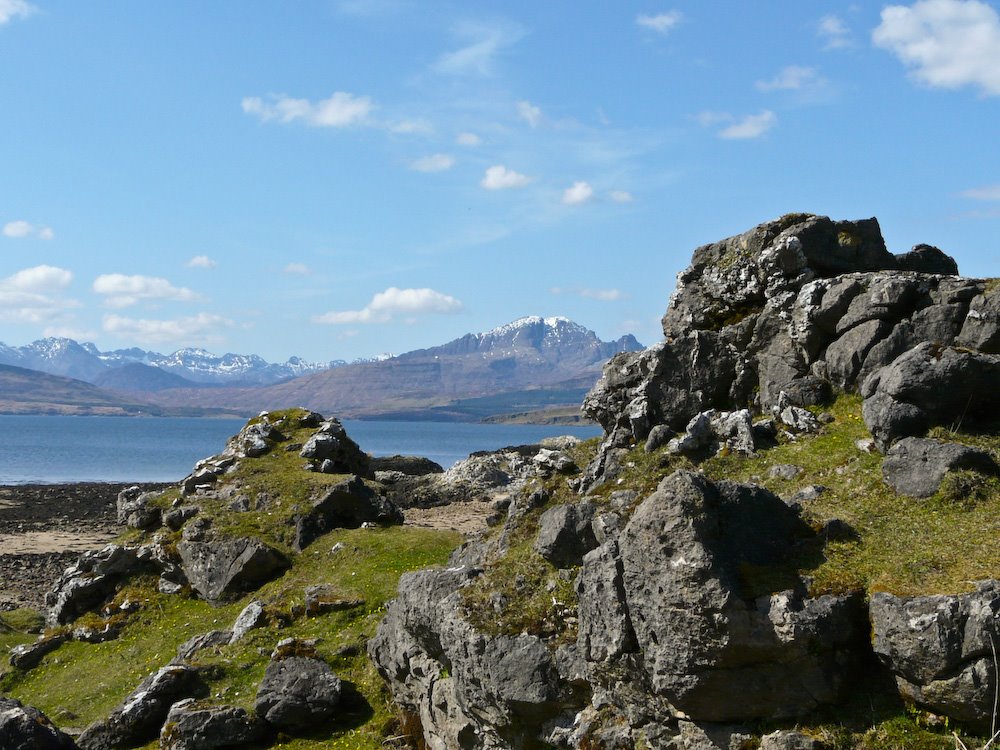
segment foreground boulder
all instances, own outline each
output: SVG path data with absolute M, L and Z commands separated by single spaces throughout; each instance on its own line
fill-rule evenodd
M 997 684 L 995 657 L 1000 639 L 1000 581 L 979 581 L 975 593 L 952 596 L 929 596 L 899 597 L 883 592 L 872 596 L 870 606 L 875 651 L 879 658 L 892 672 L 902 694 L 918 706 L 960 721 L 979 733 L 989 734 L 994 715 Z
M 7 750 L 77 750 L 78 746 L 70 737 L 57 729 L 42 712 L 30 706 L 26 706 L 14 699 L 0 696 L 0 748 Z
M 215 602 L 234 597 L 244 592 L 254 590 L 289 567 L 289 562 L 281 553 L 258 539 L 251 537 L 233 538 L 215 537 L 206 541 L 183 540 L 176 547 L 181 560 L 183 570 L 192 588 L 207 601 Z
M 59 578 L 50 592 L 46 594 L 47 624 L 52 627 L 71 622 L 80 615 L 97 607 L 111 597 L 120 583 L 130 575 L 155 568 L 154 562 L 141 549 L 112 544 L 98 551 L 83 553 L 75 564 L 66 570 Z
M 185 665 L 173 664 L 161 668 L 143 680 L 105 720 L 96 722 L 88 727 L 77 740 L 81 750 L 113 750 L 124 747 L 132 747 L 146 743 L 157 737 L 172 705 L 185 698 L 200 697 L 207 693 L 207 689 L 196 669 Z
M 402 524 L 403 515 L 393 502 L 367 485 L 359 476 L 355 476 L 332 487 L 312 503 L 311 509 L 292 520 L 295 528 L 293 546 L 296 551 L 301 551 L 320 536 L 335 528 L 357 528 L 366 523 L 385 525 Z
M 890 448 L 881 466 L 884 480 L 899 493 L 919 498 L 928 497 L 936 492 L 945 476 L 949 471 L 970 470 L 994 476 L 999 471 L 995 461 L 987 452 L 968 446 L 931 439 L 908 437 L 897 442 Z
M 332 718 L 340 701 L 342 689 L 341 682 L 326 663 L 317 658 L 305 656 L 290 656 L 283 658 L 273 659 L 268 666 L 255 698 L 255 710 L 258 716 L 277 728 L 292 732 L 307 730 Z
M 267 732 L 266 726 L 243 708 L 231 706 L 202 706 L 194 699 L 186 699 L 172 705 L 160 733 L 160 750 L 213 750 L 220 748 L 245 747 L 263 738 Z

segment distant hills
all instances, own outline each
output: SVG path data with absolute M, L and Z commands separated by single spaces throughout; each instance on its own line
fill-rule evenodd
M 71 399 L 72 386 L 64 382 L 46 381 L 69 402 L 91 403 L 102 393 L 108 407 L 115 402 L 126 414 L 144 409 L 146 413 L 234 413 L 246 416 L 264 410 L 301 406 L 344 417 L 476 421 L 514 418 L 520 421 L 574 419 L 584 394 L 595 382 L 604 363 L 615 353 L 643 348 L 631 334 L 611 342 L 601 341 L 594 332 L 566 318 L 526 317 L 486 332 L 466 335 L 442 345 L 375 360 L 350 363 L 332 362 L 323 367 L 294 358 L 278 366 L 253 355 L 217 355 L 190 348 L 167 356 L 135 349 L 101 353 L 91 344 L 80 344 L 70 339 L 46 339 L 18 349 L 0 345 L 0 362 L 28 362 L 50 375 L 71 375 L 79 386 Z M 11 406 L 24 391 L 0 371 L 0 411 L 23 410 L 40 401 L 23 401 L 17 410 Z

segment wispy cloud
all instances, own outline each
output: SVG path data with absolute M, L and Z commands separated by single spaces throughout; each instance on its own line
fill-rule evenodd
M 345 92 L 336 92 L 329 98 L 312 102 L 307 99 L 298 99 L 282 95 L 269 95 L 266 100 L 259 97 L 247 97 L 242 100 L 242 108 L 245 113 L 256 116 L 263 122 L 277 121 L 284 124 L 301 121 L 310 126 L 340 128 L 365 122 L 375 105 L 368 96 L 358 96 Z
M 388 124 L 387 129 L 391 132 L 396 134 L 413 135 L 431 135 L 434 131 L 434 127 L 432 123 L 424 119 L 405 119 L 394 123 Z
M 509 23 L 500 22 L 492 24 L 482 23 L 462 23 L 454 27 L 453 32 L 463 45 L 457 49 L 442 55 L 432 67 L 436 72 L 449 75 L 470 75 L 487 76 L 493 73 L 496 61 L 503 51 L 512 46 L 523 37 L 524 33 L 520 28 Z
M 105 274 L 97 277 L 92 286 L 94 292 L 105 297 L 105 304 L 110 307 L 119 308 L 130 306 L 144 300 L 191 301 L 199 299 L 199 295 L 187 288 L 173 286 L 167 279 L 139 275 Z
M 482 141 L 481 137 L 475 133 L 467 132 L 462 132 L 457 135 L 455 140 L 458 145 L 469 147 L 475 147 L 481 145 Z
M 286 265 L 283 269 L 283 273 L 291 275 L 308 275 L 311 273 L 311 269 L 306 264 L 298 262 L 293 262 Z
M 680 23 L 683 18 L 683 14 L 677 10 L 673 10 L 654 14 L 641 14 L 636 17 L 636 23 L 640 26 L 651 30 L 661 34 L 666 34 Z
M 585 181 L 578 181 L 563 191 L 562 200 L 563 204 L 568 205 L 579 205 L 590 201 L 594 196 L 594 191 L 591 185 Z
M 717 133 L 718 137 L 729 140 L 746 140 L 760 138 L 777 124 L 777 116 L 769 109 L 755 115 L 749 115 L 737 120 Z
M 25 18 L 35 12 L 36 8 L 24 0 L 0 0 L 0 27 L 15 19 L 21 18 Z
M 814 67 L 793 66 L 784 67 L 773 79 L 757 81 L 755 85 L 757 89 L 767 92 L 779 90 L 788 90 L 795 91 L 816 85 L 823 80 L 818 74 Z
M 824 41 L 824 49 L 830 50 L 847 48 L 853 46 L 853 38 L 850 29 L 840 17 L 831 14 L 823 16 L 817 24 L 817 33 Z
M 0 280 L 0 319 L 34 323 L 50 320 L 69 308 L 80 306 L 77 301 L 65 298 L 63 294 L 73 280 L 73 272 L 45 264 L 25 269 Z
M 873 31 L 872 38 L 876 45 L 892 52 L 908 68 L 915 79 L 933 88 L 956 89 L 970 86 L 977 87 L 985 95 L 1000 95 L 1000 16 L 994 8 L 979 0 L 921 0 L 911 6 L 893 5 L 882 9 L 880 25 Z
M 622 204 L 629 203 L 634 200 L 634 196 L 630 192 L 622 190 L 614 190 L 609 193 L 608 196 L 611 201 Z
M 540 108 L 532 104 L 528 100 L 517 101 L 518 116 L 533 128 L 537 127 L 542 122 L 542 112 Z
M 314 317 L 313 322 L 334 325 L 388 323 L 398 317 L 411 318 L 418 315 L 437 314 L 452 314 L 461 311 L 464 307 L 461 301 L 449 295 L 427 288 L 411 288 L 403 289 L 391 287 L 381 292 L 375 294 L 369 304 L 359 310 L 337 311 Z
M 44 226 L 39 226 L 23 220 L 17 220 L 6 223 L 3 227 L 2 231 L 3 235 L 9 238 L 18 239 L 32 237 L 44 240 L 49 240 L 54 239 L 55 233 L 50 227 Z
M 213 269 L 217 266 L 217 262 L 206 255 L 199 255 L 191 258 L 185 265 L 190 268 Z
M 455 159 L 452 155 L 439 153 L 426 156 L 413 161 L 410 165 L 411 169 L 421 172 L 430 173 L 445 171 L 449 170 L 455 163 Z
M 962 196 L 976 200 L 985 201 L 1000 201 L 1000 184 L 995 184 L 966 190 L 961 193 Z
M 549 291 L 555 295 L 574 295 L 589 299 L 606 302 L 617 301 L 625 298 L 626 296 L 622 291 L 616 288 L 606 289 L 602 289 L 574 287 L 568 288 L 558 287 L 554 287 Z
M 532 180 L 532 178 L 501 165 L 495 165 L 486 169 L 484 176 L 480 183 L 482 187 L 488 190 L 496 190 L 518 188 L 528 185 Z
M 144 345 L 158 344 L 195 345 L 204 345 L 222 342 L 222 331 L 235 325 L 233 321 L 222 316 L 203 312 L 196 315 L 174 319 L 143 319 L 129 318 L 114 314 L 105 315 L 102 322 L 102 329 L 109 334 Z

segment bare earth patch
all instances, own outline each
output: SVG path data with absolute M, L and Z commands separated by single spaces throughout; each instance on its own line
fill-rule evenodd
M 468 535 L 482 531 L 487 528 L 486 519 L 492 511 L 489 503 L 481 501 L 469 501 L 431 508 L 411 508 L 404 510 L 405 525 L 444 530 L 452 530 Z
M 54 552 L 82 552 L 102 547 L 116 537 L 116 532 L 110 531 L 104 533 L 96 532 L 85 533 L 69 531 L 53 531 L 30 531 L 19 534 L 0 534 L 0 554 L 36 554 Z

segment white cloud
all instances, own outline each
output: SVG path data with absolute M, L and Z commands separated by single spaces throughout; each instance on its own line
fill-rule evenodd
M 849 47 L 853 45 L 851 34 L 850 30 L 840 17 L 831 14 L 822 17 L 818 23 L 817 30 L 818 35 L 825 40 L 824 49 L 841 49 Z
M 416 288 L 401 289 L 392 287 L 374 295 L 370 303 L 360 310 L 332 312 L 314 317 L 313 321 L 318 323 L 333 324 L 386 323 L 392 321 L 396 315 L 410 316 L 424 314 L 450 314 L 460 312 L 463 308 L 462 302 L 453 297 L 428 288 Z
M 662 34 L 665 34 L 675 27 L 683 18 L 683 14 L 679 11 L 673 10 L 671 11 L 659 13 L 655 15 L 641 14 L 636 18 L 636 23 L 641 26 Z
M 1000 183 L 992 185 L 969 189 L 962 192 L 962 196 L 976 200 L 987 201 L 1000 201 Z
M 621 190 L 610 191 L 608 196 L 613 202 L 622 204 L 631 202 L 634 200 L 634 196 L 630 192 Z
M 584 181 L 577 181 L 563 192 L 562 201 L 565 205 L 577 205 L 585 203 L 593 199 L 594 191 L 591 185 Z
M 389 131 L 396 134 L 430 135 L 434 132 L 434 127 L 429 121 L 422 119 L 409 119 L 399 121 L 388 126 Z
M 734 119 L 731 113 L 725 112 L 707 111 L 703 111 L 693 116 L 694 118 L 702 127 L 709 127 L 726 122 L 730 122 Z
M 773 79 L 766 81 L 757 81 L 755 85 L 759 90 L 767 92 L 778 90 L 800 90 L 807 87 L 814 86 L 822 82 L 815 68 L 798 66 L 786 66 Z
M 186 267 L 193 268 L 212 269 L 217 266 L 217 262 L 205 255 L 199 255 L 192 258 L 187 262 Z
M 76 301 L 64 298 L 62 294 L 73 280 L 73 274 L 69 270 L 47 265 L 41 265 L 25 269 L 0 280 L 0 319 L 36 323 L 51 319 L 66 309 L 78 306 Z
M 135 319 L 112 314 L 105 315 L 101 326 L 106 333 L 137 342 L 142 345 L 170 343 L 185 346 L 211 344 L 221 341 L 220 330 L 234 326 L 234 322 L 219 315 L 199 312 L 199 315 L 169 320 Z
M 426 156 L 416 160 L 410 164 L 411 169 L 417 171 L 431 173 L 445 171 L 451 168 L 455 163 L 455 159 L 452 155 L 438 153 Z
M 555 295 L 570 294 L 590 299 L 609 302 L 624 299 L 626 295 L 620 290 L 615 288 L 607 289 L 579 288 L 566 288 L 554 287 L 549 291 Z
M 90 330 L 63 325 L 51 325 L 45 327 L 42 333 L 43 337 L 67 338 L 75 340 L 79 342 L 90 341 L 96 338 L 96 333 Z
M 540 123 L 542 119 L 542 112 L 540 108 L 531 104 L 529 101 L 523 100 L 517 103 L 518 116 L 529 124 L 533 128 L 537 127 Z
M 482 139 L 477 134 L 469 132 L 462 132 L 457 135 L 456 140 L 456 144 L 468 147 L 475 147 L 481 145 Z
M 955 89 L 967 86 L 976 86 L 986 95 L 1000 95 L 1000 16 L 994 8 L 979 0 L 921 0 L 909 7 L 897 5 L 885 7 L 881 13 L 881 23 L 871 34 L 875 44 L 894 53 L 905 65 L 912 69 L 912 74 L 918 81 L 935 88 Z
M 259 97 L 247 97 L 242 100 L 242 108 L 245 113 L 258 116 L 264 122 L 275 120 L 285 124 L 300 120 L 313 127 L 344 127 L 363 122 L 374 108 L 372 100 L 366 96 L 359 97 L 347 92 L 335 92 L 331 97 L 315 102 L 304 99 L 297 99 L 282 95 L 269 95 L 266 101 Z
M 495 165 L 486 169 L 484 176 L 480 183 L 483 188 L 490 190 L 497 190 L 523 187 L 527 185 L 531 182 L 532 178 L 501 165 Z
M 199 299 L 198 295 L 190 289 L 173 286 L 167 279 L 139 275 L 105 274 L 97 277 L 92 286 L 94 292 L 106 297 L 105 304 L 111 307 L 120 308 L 133 305 L 143 300 L 153 299 L 157 300 L 188 301 Z
M 523 31 L 511 25 L 489 25 L 473 23 L 457 25 L 453 31 L 455 35 L 467 44 L 456 50 L 442 55 L 434 65 L 434 69 L 440 73 L 452 75 L 490 75 L 493 71 L 496 57 L 504 50 L 517 42 L 523 35 Z
M 777 117 L 773 112 L 766 110 L 756 115 L 749 115 L 718 132 L 719 137 L 725 139 L 752 139 L 759 138 L 776 125 Z
M 16 18 L 26 18 L 34 12 L 36 8 L 24 0 L 0 0 L 0 25 L 3 25 Z
M 17 239 L 29 237 L 33 236 L 43 240 L 49 240 L 53 239 L 55 235 L 53 230 L 49 227 L 43 226 L 37 226 L 23 220 L 17 220 L 6 223 L 3 227 L 2 232 L 4 236 Z
M 283 270 L 283 273 L 293 275 L 307 275 L 311 273 L 311 269 L 305 264 L 297 262 L 293 262 L 286 265 Z

